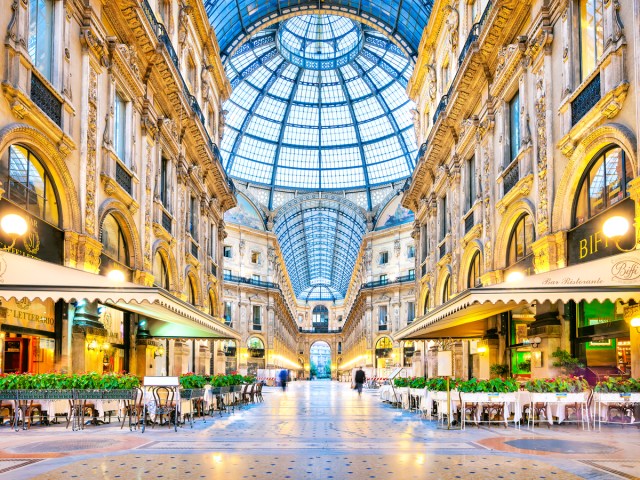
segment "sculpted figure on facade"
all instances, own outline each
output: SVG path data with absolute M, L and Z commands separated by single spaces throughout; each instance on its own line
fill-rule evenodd
M 449 12 L 446 21 L 446 26 L 448 30 L 448 37 L 451 48 L 451 51 L 455 54 L 457 51 L 458 40 L 459 34 L 459 14 L 458 10 L 454 7 L 455 3 L 447 6 L 446 9 Z
M 428 90 L 429 96 L 431 100 L 435 100 L 437 92 L 437 78 L 436 71 L 433 65 L 429 64 L 431 65 L 427 65 L 427 78 Z

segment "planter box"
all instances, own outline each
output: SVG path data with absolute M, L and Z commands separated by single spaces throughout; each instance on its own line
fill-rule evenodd
M 531 392 L 531 403 L 578 403 L 587 401 L 588 397 L 588 392 L 572 393 L 565 392 L 547 393 L 543 393 Z
M 195 388 L 193 389 L 180 389 L 179 391 L 181 400 L 182 399 L 187 400 L 204 397 L 205 388 Z
M 594 393 L 595 402 L 610 403 L 640 403 L 640 392 L 632 392 L 628 393 L 624 392 L 615 392 L 603 393 L 598 392 Z
M 466 403 L 494 403 L 517 402 L 517 392 L 495 393 L 491 392 L 471 393 L 462 392 L 460 395 L 462 400 Z
M 103 390 L 101 391 L 103 395 L 101 399 L 108 400 L 132 400 L 136 399 L 137 394 L 137 390 L 134 388 L 130 389 L 123 389 Z

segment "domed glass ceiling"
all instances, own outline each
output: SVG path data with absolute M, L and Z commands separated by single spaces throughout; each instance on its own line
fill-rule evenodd
M 308 15 L 295 17 L 260 32 L 240 47 L 226 65 L 227 74 L 234 90 L 224 107 L 227 111 L 225 132 L 221 147 L 224 165 L 228 173 L 237 179 L 278 188 L 301 190 L 354 190 L 384 184 L 408 177 L 413 171 L 417 149 L 410 111 L 414 106 L 405 93 L 412 66 L 401 50 L 384 36 L 347 18 L 328 15 Z

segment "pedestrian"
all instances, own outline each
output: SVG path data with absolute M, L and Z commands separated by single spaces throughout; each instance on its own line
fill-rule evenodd
M 283 369 L 279 374 L 280 383 L 283 391 L 287 390 L 286 389 L 286 385 L 288 380 L 288 374 L 287 370 Z
M 359 368 L 356 372 L 354 377 L 356 388 L 358 392 L 359 397 L 360 397 L 362 392 L 363 386 L 366 380 L 366 376 L 364 370 L 363 372 L 362 367 L 359 367 Z

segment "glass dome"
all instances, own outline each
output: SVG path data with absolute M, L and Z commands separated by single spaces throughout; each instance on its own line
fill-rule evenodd
M 329 70 L 348 64 L 361 52 L 363 35 L 359 24 L 345 17 L 326 15 L 302 15 L 290 19 L 282 23 L 278 30 L 276 39 L 279 53 L 290 62 L 299 67 L 315 70 Z
M 361 189 L 386 184 L 409 177 L 414 168 L 417 149 L 411 114 L 414 104 L 407 98 L 406 87 L 412 72 L 412 65 L 400 49 L 383 35 L 346 18 L 328 15 L 307 15 L 292 18 L 269 29 L 262 30 L 239 48 L 226 64 L 226 71 L 234 91 L 224 107 L 226 111 L 226 126 L 221 148 L 224 167 L 231 176 L 240 180 L 282 189 L 316 191 Z M 318 28 L 322 26 L 321 63 L 333 63 L 325 69 L 310 68 L 319 37 Z

